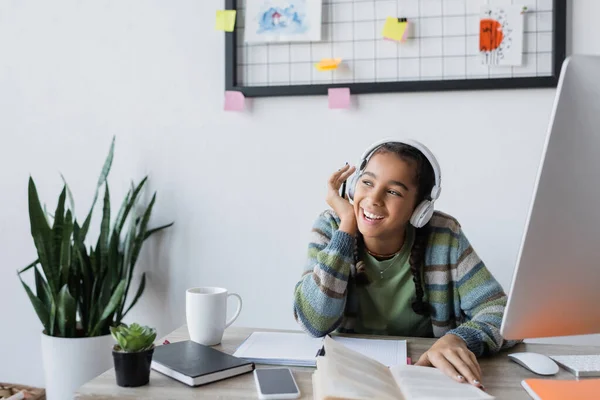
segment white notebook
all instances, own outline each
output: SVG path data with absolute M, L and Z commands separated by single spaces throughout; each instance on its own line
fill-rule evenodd
M 233 355 L 259 364 L 264 364 L 294 366 L 316 366 L 316 358 L 320 353 L 323 347 L 323 338 L 314 338 L 305 333 L 259 332 L 254 332 L 241 344 Z M 332 336 L 335 341 L 353 350 L 377 361 L 387 366 L 403 365 L 407 364 L 406 340 L 368 339 Z

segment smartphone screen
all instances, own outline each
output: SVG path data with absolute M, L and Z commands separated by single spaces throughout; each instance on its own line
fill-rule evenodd
M 255 372 L 260 392 L 265 395 L 282 394 L 298 394 L 298 389 L 294 379 L 289 368 L 276 368 L 274 369 L 256 369 Z

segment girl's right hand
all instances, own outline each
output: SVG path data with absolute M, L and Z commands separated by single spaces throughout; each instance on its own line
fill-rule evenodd
M 357 230 L 357 224 L 353 206 L 348 200 L 340 196 L 339 192 L 342 185 L 355 171 L 355 167 L 347 164 L 333 174 L 332 174 L 328 181 L 328 188 L 326 200 L 329 205 L 341 219 L 339 230 L 341 230 L 352 235 L 355 235 Z

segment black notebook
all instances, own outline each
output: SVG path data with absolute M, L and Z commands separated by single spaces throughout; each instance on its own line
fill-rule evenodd
M 191 386 L 198 386 L 253 371 L 254 363 L 243 360 L 209 347 L 188 340 L 159 346 L 155 348 L 151 365 L 154 370 Z

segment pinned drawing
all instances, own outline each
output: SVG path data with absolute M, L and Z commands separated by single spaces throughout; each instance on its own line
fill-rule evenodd
M 322 0 L 247 0 L 245 37 L 245 41 L 251 43 L 317 41 L 321 40 L 321 28 Z
M 480 23 L 480 53 L 483 64 L 503 66 L 518 66 L 522 64 L 524 22 L 523 17 L 523 6 L 517 6 L 493 7 L 485 6 L 482 9 Z

